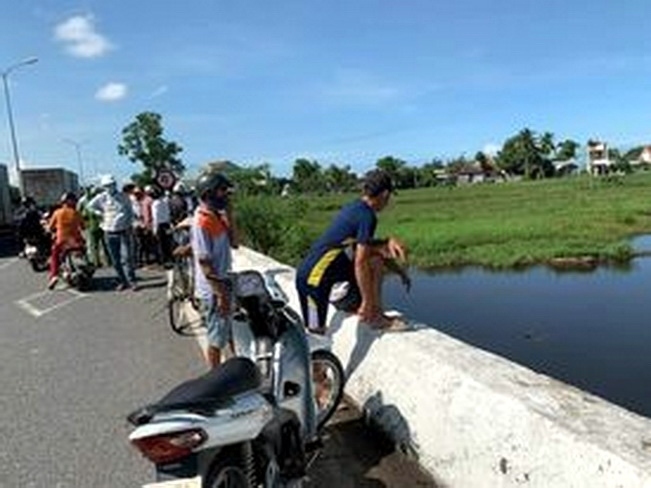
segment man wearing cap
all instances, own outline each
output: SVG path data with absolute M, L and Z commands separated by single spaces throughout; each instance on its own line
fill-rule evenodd
M 387 206 L 393 191 L 393 183 L 387 172 L 380 170 L 372 170 L 365 176 L 362 197 L 342 208 L 329 227 L 313 245 L 307 256 L 297 269 L 296 281 L 303 317 L 307 327 L 316 333 L 325 333 L 328 307 L 333 286 L 338 283 L 348 282 L 347 303 L 342 307 L 347 311 L 356 312 L 362 321 L 374 328 L 390 328 L 393 321 L 384 315 L 381 300 L 382 277 L 387 264 L 407 262 L 406 247 L 395 238 L 375 239 L 377 214 Z M 402 276 L 403 284 L 409 288 L 409 278 L 400 266 L 390 266 Z
M 131 236 L 134 216 L 130 200 L 124 192 L 118 190 L 116 181 L 112 175 L 103 175 L 100 181 L 103 191 L 94 197 L 88 204 L 88 209 L 101 217 L 101 227 L 104 233 L 111 260 L 119 280 L 116 290 L 119 291 L 127 289 L 137 290 L 133 253 L 133 244 Z M 123 247 L 126 251 L 126 262 L 123 268 L 122 251 Z

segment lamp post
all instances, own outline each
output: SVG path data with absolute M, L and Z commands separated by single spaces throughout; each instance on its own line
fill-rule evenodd
M 4 88 L 4 92 L 6 104 L 8 121 L 9 125 L 16 175 L 21 195 L 24 193 L 23 184 L 20 172 L 20 161 L 17 140 L 11 105 L 8 78 L 10 73 L 20 67 L 36 63 L 39 59 L 35 57 L 31 57 L 23 60 L 10 66 L 0 73 L 2 77 Z
M 84 175 L 83 164 L 81 154 L 81 145 L 86 141 L 81 141 L 81 142 L 73 140 L 74 139 L 64 138 L 63 142 L 73 145 L 75 147 L 79 172 L 79 181 L 81 186 L 84 186 Z

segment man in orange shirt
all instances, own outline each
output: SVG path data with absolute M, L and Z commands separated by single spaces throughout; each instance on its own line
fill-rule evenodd
M 232 332 L 230 295 L 228 285 L 228 274 L 232 265 L 230 230 L 233 218 L 227 220 L 224 215 L 231 215 L 229 196 L 229 191 L 233 186 L 229 179 L 221 173 L 208 173 L 200 176 L 197 182 L 197 192 L 201 202 L 195 211 L 191 231 L 191 244 L 193 253 L 195 270 L 195 293 L 200 302 L 202 318 L 207 328 L 207 339 L 206 360 L 209 367 L 213 368 L 219 366 L 225 357 L 234 354 L 234 346 Z
M 76 209 L 77 198 L 74 193 L 68 192 L 63 195 L 61 201 L 61 206 L 53 212 L 48 225 L 49 229 L 54 235 L 50 264 L 48 288 L 53 289 L 56 285 L 58 278 L 60 261 L 62 253 L 69 249 L 84 247 L 84 241 L 82 236 L 83 224 L 83 220 L 81 215 Z

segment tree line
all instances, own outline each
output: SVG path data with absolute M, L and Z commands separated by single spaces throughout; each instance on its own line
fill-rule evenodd
M 506 140 L 496 154 L 488 154 L 479 150 L 472 159 L 464 155 L 446 160 L 435 158 L 419 166 L 411 165 L 397 157 L 389 155 L 381 158 L 374 165 L 390 173 L 399 189 L 427 187 L 445 183 L 459 174 L 469 172 L 490 175 L 515 176 L 527 179 L 547 178 L 557 176 L 553 161 L 567 161 L 575 159 L 581 144 L 571 139 L 562 139 L 556 142 L 554 134 L 550 132 L 537 133 L 529 128 L 525 128 Z M 290 178 L 274 176 L 268 163 L 252 166 L 242 166 L 229 161 L 207 163 L 204 171 L 218 170 L 225 171 L 235 182 L 242 193 L 249 194 L 320 193 L 353 191 L 358 187 L 359 177 L 348 164 L 335 164 L 323 165 L 316 160 L 305 158 L 299 158 L 294 161 Z M 183 148 L 175 142 L 168 141 L 164 136 L 162 115 L 152 112 L 142 112 L 122 130 L 122 141 L 118 146 L 118 153 L 141 166 L 141 170 L 132 175 L 133 182 L 144 185 L 154 182 L 157 173 L 163 169 L 171 171 L 180 178 L 186 169 L 180 157 Z M 638 154 L 641 148 L 636 148 L 622 155 L 617 149 L 611 149 L 608 154 L 616 163 L 617 169 L 627 170 L 628 160 Z

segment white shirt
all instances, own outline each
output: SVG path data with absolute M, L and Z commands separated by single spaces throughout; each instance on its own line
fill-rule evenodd
M 166 223 L 169 224 L 171 220 L 168 198 L 164 196 L 153 200 L 152 205 L 152 217 L 153 229 L 155 233 L 160 225 Z

